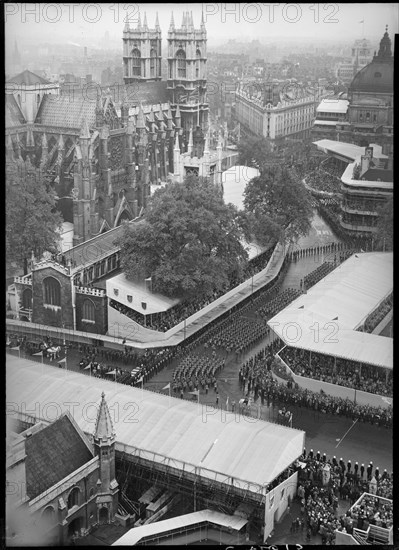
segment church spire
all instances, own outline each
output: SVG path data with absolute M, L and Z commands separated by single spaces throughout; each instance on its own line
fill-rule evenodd
M 205 30 L 205 26 L 204 17 L 203 7 L 202 6 L 201 19 L 201 30 Z
M 175 29 L 175 23 L 174 21 L 173 10 L 171 14 L 171 19 L 170 24 L 169 31 L 174 31 Z
M 158 12 L 156 12 L 155 28 L 156 30 L 160 30 L 160 28 L 158 16 Z
M 136 128 L 139 129 L 144 129 L 145 127 L 145 123 L 143 110 L 141 102 L 140 102 L 138 110 Z
M 129 18 L 127 13 L 125 21 L 124 32 L 128 32 L 130 31 Z
M 141 22 L 141 18 L 140 13 L 139 11 L 138 16 L 137 29 L 138 30 L 142 30 Z
M 102 391 L 102 397 L 96 421 L 94 436 L 94 440 L 99 442 L 110 443 L 115 439 L 115 434 L 109 410 L 107 404 L 105 400 L 105 395 Z
M 147 18 L 146 13 L 145 11 L 144 13 L 143 28 L 143 30 L 148 30 Z

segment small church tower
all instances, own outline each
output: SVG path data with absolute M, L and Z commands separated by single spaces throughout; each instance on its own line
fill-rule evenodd
M 100 467 L 99 471 L 98 490 L 96 502 L 97 506 L 98 522 L 101 524 L 113 522 L 118 505 L 118 484 L 115 477 L 115 435 L 109 410 L 103 393 L 96 421 L 95 431 L 93 437 L 94 452 L 99 458 Z

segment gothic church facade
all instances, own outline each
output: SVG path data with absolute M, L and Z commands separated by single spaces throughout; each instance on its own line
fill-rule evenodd
M 77 245 L 120 225 L 122 221 L 135 219 L 145 209 L 152 185 L 181 177 L 184 171 L 178 152 L 199 159 L 204 155 L 205 137 L 208 126 L 208 105 L 206 101 L 206 31 L 203 18 L 199 29 L 195 29 L 192 15 L 185 11 L 180 28 L 176 26 L 172 17 L 168 33 L 168 72 L 166 80 L 161 80 L 162 38 L 157 16 L 154 30 L 148 27 L 146 15 L 133 30 L 126 24 L 123 33 L 123 61 L 125 80 L 124 87 L 104 90 L 94 87 L 60 93 L 59 86 L 29 71 L 25 71 L 6 82 L 6 137 L 7 161 L 23 167 L 26 161 L 41 170 L 56 188 L 65 221 L 74 223 L 73 245 Z

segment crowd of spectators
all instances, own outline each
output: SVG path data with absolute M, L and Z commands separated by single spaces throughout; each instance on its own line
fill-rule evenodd
M 172 328 L 212 302 L 236 286 L 247 280 L 266 267 L 274 250 L 274 245 L 248 262 L 241 277 L 237 277 L 230 281 L 230 285 L 218 291 L 215 290 L 211 295 L 183 301 L 164 312 L 148 315 L 144 315 L 125 305 L 115 300 L 110 300 L 110 306 L 135 321 L 140 325 L 159 331 L 165 332 Z
M 340 183 L 341 185 L 340 177 L 333 175 L 325 170 L 320 166 L 319 168 L 309 173 L 305 176 L 305 180 L 306 184 L 309 188 L 319 192 L 334 193 L 340 193 Z
M 186 391 L 199 391 L 200 387 L 207 393 L 212 385 L 216 393 L 217 389 L 217 376 L 225 365 L 225 360 L 217 357 L 214 351 L 211 356 L 200 356 L 190 353 L 181 359 L 176 368 L 174 369 L 172 386 L 175 394 L 179 392 L 182 399 Z
M 384 426 L 391 429 L 393 421 L 393 413 L 392 406 L 384 407 L 379 407 L 368 405 L 361 405 L 347 398 L 337 397 L 315 392 L 301 388 L 290 379 L 285 383 L 280 383 L 274 378 L 273 373 L 276 368 L 276 362 L 267 364 L 267 358 L 281 347 L 281 341 L 277 338 L 274 342 L 250 358 L 242 367 L 240 380 L 243 393 L 248 396 L 250 392 L 254 391 L 254 400 L 260 397 L 262 405 L 267 402 L 267 406 L 274 405 L 305 407 L 319 413 L 344 416 L 364 422 Z
M 322 381 L 371 393 L 392 397 L 393 391 L 393 380 L 392 371 L 373 365 L 361 364 L 355 361 L 335 357 L 314 352 L 311 353 L 307 350 L 293 348 L 287 346 L 279 354 L 281 358 L 290 368 L 295 374 L 306 377 Z
M 381 303 L 367 318 L 363 326 L 358 328 L 357 330 L 369 333 L 372 333 L 373 331 L 384 318 L 393 308 L 393 293 L 390 293 L 390 295 L 384 299 Z
M 336 268 L 335 263 L 326 261 L 310 273 L 304 277 L 302 285 L 305 289 L 309 289 L 317 283 L 332 271 Z
M 301 467 L 298 472 L 297 498 L 301 506 L 301 515 L 292 522 L 291 531 L 306 530 L 308 540 L 317 534 L 321 534 L 322 544 L 334 544 L 335 536 L 335 530 L 344 530 L 351 535 L 354 527 L 365 530 L 370 522 L 388 529 L 392 524 L 392 503 L 377 497 L 392 499 L 393 487 L 393 474 L 389 475 L 386 470 L 380 475 L 378 467 L 373 471 L 373 465 L 371 461 L 367 468 L 357 462 L 353 466 L 350 459 L 346 464 L 342 458 L 338 461 L 336 457 L 328 458 L 324 452 L 322 456 L 319 450 L 316 455 L 312 449 L 307 456 L 305 448 L 303 454 L 300 458 Z M 338 517 L 337 513 L 339 498 L 350 501 L 352 508 L 347 511 L 345 515 Z M 376 496 L 364 494 L 374 492 Z

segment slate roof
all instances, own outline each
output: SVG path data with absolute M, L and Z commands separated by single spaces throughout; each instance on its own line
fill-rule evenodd
M 27 493 L 31 500 L 44 492 L 92 459 L 93 455 L 83 440 L 81 435 L 68 416 L 64 414 L 48 426 L 26 438 L 25 448 L 26 452 L 26 473 Z
M 106 254 L 110 254 L 115 251 L 119 250 L 120 247 L 115 244 L 115 240 L 119 239 L 123 234 L 124 228 L 124 224 L 123 224 L 106 232 L 84 242 L 70 249 L 63 254 L 66 260 L 71 259 L 77 266 L 90 265 L 94 263 L 102 256 Z
M 26 123 L 25 119 L 13 95 L 6 94 L 5 105 L 5 122 L 6 128 L 16 127 L 22 125 Z
M 67 95 L 53 96 L 49 94 L 44 96 L 35 121 L 36 123 L 53 127 L 59 127 L 80 130 L 82 126 L 83 119 L 86 118 L 89 128 L 95 127 L 96 118 L 96 98 L 91 99 L 84 95 L 76 93 L 72 95 Z
M 13 77 L 6 82 L 9 83 L 13 83 L 21 85 L 22 84 L 26 85 L 47 84 L 51 84 L 51 82 L 40 76 L 28 70 L 24 70 L 24 71 Z

